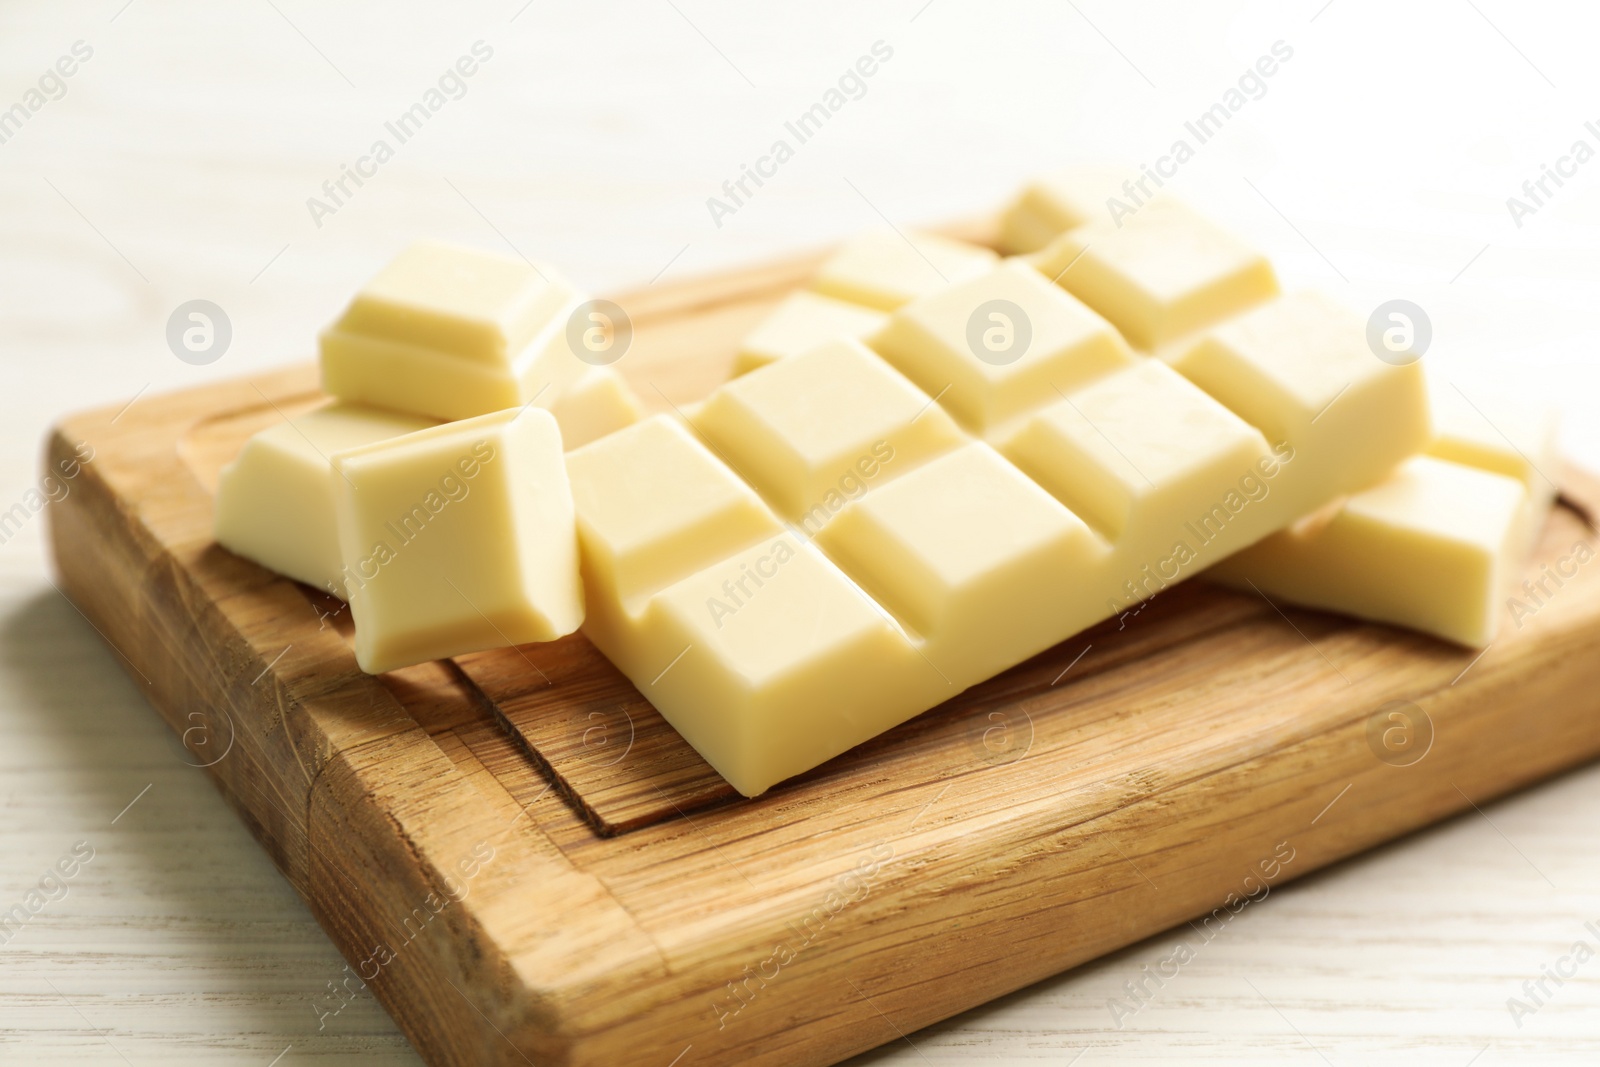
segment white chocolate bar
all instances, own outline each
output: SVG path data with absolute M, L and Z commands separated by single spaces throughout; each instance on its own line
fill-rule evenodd
M 884 333 L 905 368 L 947 367 L 964 394 L 918 386 L 860 343 L 842 339 L 748 373 L 724 385 L 687 418 L 656 416 L 568 455 L 589 609 L 583 631 L 736 789 L 754 796 L 1239 550 L 1333 499 L 1375 483 L 1430 438 L 1421 369 L 1383 364 L 1366 349 L 1363 323 L 1309 298 L 1284 298 L 1177 368 L 1125 353 L 1086 366 L 1046 344 L 1036 366 L 993 376 L 945 335 L 997 291 L 1037 299 L 1038 282 L 1008 265 L 993 268 L 950 306 L 930 312 L 940 293 L 902 307 Z M 1229 367 L 1227 397 L 1213 395 L 1205 379 Z M 972 432 L 997 426 L 1005 430 L 986 441 Z M 1098 321 L 1063 293 L 1078 317 Z

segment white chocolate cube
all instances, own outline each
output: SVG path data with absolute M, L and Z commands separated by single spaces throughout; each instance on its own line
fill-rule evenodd
M 1387 475 L 1394 465 L 1397 444 L 1406 454 L 1421 450 L 1433 436 L 1421 363 L 1396 366 L 1378 359 L 1367 346 L 1364 323 L 1356 314 L 1320 295 L 1308 292 L 1282 296 L 1213 330 L 1172 362 L 1173 367 L 1267 436 L 1273 446 L 1292 440 L 1294 450 L 1313 452 L 1312 462 L 1326 469 L 1330 487 L 1342 494 L 1370 487 Z
M 993 251 L 960 241 L 914 231 L 881 230 L 853 239 L 825 262 L 811 284 L 814 290 L 841 300 L 888 312 L 914 299 L 986 272 L 999 259 Z
M 323 390 L 339 398 L 440 419 L 461 419 L 524 404 L 551 388 L 558 392 L 591 366 L 575 355 L 567 339 L 567 321 L 581 298 L 553 269 L 483 252 L 434 243 L 419 243 L 405 250 L 363 287 L 340 318 L 320 337 Z
M 617 430 L 635 423 L 641 418 L 643 409 L 637 397 L 617 372 L 608 367 L 596 366 L 588 369 L 560 393 L 548 407 L 560 427 L 564 449 L 571 451 Z
M 889 320 L 884 312 L 809 291 L 797 291 L 784 299 L 742 342 L 735 361 L 734 374 L 740 375 L 770 363 L 800 354 L 834 339 L 865 340 L 884 326 Z
M 558 638 L 578 628 L 584 615 L 571 496 L 555 418 L 539 408 L 505 411 L 447 424 L 338 453 L 333 458 L 336 502 L 345 585 L 356 628 L 354 649 L 361 668 L 371 674 L 472 651 Z
M 1327 508 L 1222 563 L 1214 573 L 1217 579 L 1291 602 L 1415 628 L 1464 645 L 1481 647 L 1492 641 L 1503 617 L 1500 598 L 1533 544 L 1556 492 L 1552 481 L 1557 464 L 1555 415 L 1487 396 L 1478 405 L 1452 386 L 1433 390 L 1437 433 L 1423 456 L 1408 461 L 1380 484 Z
M 1428 454 L 1468 466 L 1513 477 L 1527 485 L 1534 509 L 1542 514 L 1556 495 L 1559 459 L 1559 422 L 1555 412 L 1471 388 L 1471 394 L 1452 384 L 1434 382 L 1431 394 L 1435 436 L 1426 449 Z
M 586 581 L 608 600 L 628 605 L 779 529 L 779 524 L 757 495 L 671 417 L 658 415 L 595 442 L 568 455 Z
M 989 436 L 1005 422 L 1048 403 L 1088 381 L 1133 362 L 1135 356 L 1106 320 L 1020 262 L 1010 261 L 965 282 L 947 288 L 902 307 L 892 315 L 888 326 L 871 341 L 875 349 L 930 395 L 934 396 L 972 432 Z
M 727 558 L 666 590 L 651 606 L 654 677 L 645 691 L 679 731 L 741 792 L 754 796 L 776 781 L 819 763 L 904 719 L 910 701 L 930 701 L 955 692 L 920 655 L 892 619 L 813 547 L 786 533 Z M 834 698 L 840 682 L 847 680 L 854 696 L 847 706 Z
M 1077 166 L 1030 183 L 1004 211 L 1001 218 L 999 244 L 1005 252 L 1014 254 L 1033 253 L 1047 246 L 1063 232 L 1099 219 L 1109 218 L 1107 205 L 1110 198 L 1123 196 L 1122 184 L 1135 172 L 1130 168 L 1119 170 L 1102 166 Z
M 1279 290 L 1274 272 L 1266 258 L 1177 202 L 1166 200 L 1149 203 L 1136 214 L 1115 224 L 1104 218 L 1065 232 L 1031 260 L 1040 272 L 1107 318 L 1135 348 L 1158 353 L 1205 328 L 1273 297 Z
M 1039 413 L 1007 446 L 1006 455 L 1109 540 L 1117 540 L 1131 527 L 1143 527 L 1175 515 L 1206 528 L 1209 509 L 1220 504 L 1213 487 L 1254 475 L 1251 484 L 1266 485 L 1265 475 L 1278 464 L 1262 434 L 1160 361 L 1147 360 L 1091 384 Z
M 434 426 L 435 421 L 352 404 L 331 403 L 270 427 L 249 438 L 237 458 L 220 473 L 214 516 L 215 538 L 226 548 L 286 576 L 335 595 L 343 596 L 342 567 L 335 513 L 335 475 L 329 458 L 335 453 Z
M 731 381 L 714 393 L 694 419 L 695 425 L 738 474 L 759 490 L 780 514 L 814 534 L 850 499 L 908 470 L 928 458 L 965 440 L 943 409 L 857 341 L 839 340 Z
M 975 442 L 932 461 L 853 503 L 819 537 L 819 543 L 873 596 L 925 642 L 925 656 L 957 685 L 995 672 L 1060 640 L 1052 603 L 1100 564 L 1107 551 L 1083 522 L 986 445 Z
M 1513 478 L 1424 455 L 1409 460 L 1381 485 L 1352 496 L 1330 516 L 1278 533 L 1220 566 L 1217 577 L 1303 606 L 1340 611 L 1363 618 L 1407 626 L 1476 648 L 1492 642 L 1501 616 L 1501 598 L 1526 552 L 1526 487 Z

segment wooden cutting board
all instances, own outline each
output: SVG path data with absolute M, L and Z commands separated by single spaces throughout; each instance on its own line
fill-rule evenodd
M 349 961 L 348 994 L 367 984 L 431 1064 L 828 1064 L 1185 921 L 1216 930 L 1244 898 L 1600 754 L 1600 571 L 1591 530 L 1570 508 L 1556 511 L 1525 577 L 1545 586 L 1482 656 L 1409 633 L 1288 608 L 1191 581 L 754 800 L 739 799 L 581 636 L 368 677 L 356 669 L 342 604 L 230 555 L 210 539 L 215 476 L 248 435 L 320 400 L 312 366 L 67 417 L 53 432 L 45 462 L 54 466 L 87 444 L 94 456 L 48 514 L 60 582 L 289 878 Z M 637 331 L 620 368 L 649 405 L 690 402 L 726 377 L 738 338 L 817 264 L 806 258 L 617 297 Z M 1600 506 L 1600 481 L 1569 469 L 1565 491 L 1592 512 Z

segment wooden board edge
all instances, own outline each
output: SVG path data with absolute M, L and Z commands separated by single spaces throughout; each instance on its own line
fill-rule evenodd
M 318 707 L 333 691 L 303 688 L 273 672 L 274 664 L 197 585 L 193 575 L 154 535 L 137 510 L 121 506 L 114 475 L 90 459 L 74 478 L 74 490 L 51 508 L 47 536 L 61 591 L 97 632 L 167 725 L 186 743 L 209 778 L 317 918 L 353 969 L 369 966 L 376 946 L 416 905 L 396 909 L 395 894 L 419 902 L 449 894 L 450 873 L 433 861 L 479 795 L 414 722 L 354 739 L 321 733 Z M 595 982 L 591 971 L 528 973 L 529 960 L 511 958 L 495 943 L 477 904 L 464 896 L 447 918 L 452 934 L 408 943 L 415 967 L 382 969 L 388 981 L 371 983 L 375 995 L 432 1063 L 485 1062 L 480 1058 L 457 1059 L 461 1034 L 483 1034 L 484 1011 L 496 1016 L 521 1048 L 562 1063 L 570 1052 L 566 1015 L 571 983 Z M 516 851 L 523 868 L 540 870 L 601 917 L 592 946 L 572 953 L 620 975 L 659 976 L 662 965 L 654 946 L 591 876 L 578 871 L 526 821 L 501 847 Z M 407 820 L 397 813 L 395 751 L 404 750 L 408 775 L 421 764 L 445 797 Z M 449 976 L 468 981 L 458 949 L 463 943 L 500 996 L 440 1004 L 429 999 Z M 77 447 L 105 411 L 59 424 L 48 437 L 44 461 L 51 466 L 78 454 Z M 296 730 L 311 733 L 318 758 L 270 759 L 268 746 L 289 744 Z M 367 695 L 404 719 L 405 712 L 380 685 Z M 272 773 L 286 761 L 307 770 L 300 779 Z M 302 599 L 291 583 L 272 579 L 287 600 Z M 334 832 L 340 825 L 360 827 L 347 837 Z M 194 631 L 205 628 L 211 641 L 197 640 Z M 220 690 L 228 703 L 213 703 Z
M 226 758 L 215 761 L 196 753 L 197 760 L 291 884 L 303 894 L 306 888 L 306 795 L 270 775 L 251 735 L 239 731 L 243 708 L 214 708 L 201 679 L 190 674 L 170 647 L 183 643 L 180 635 L 171 633 L 151 591 L 166 601 L 183 599 L 179 569 L 136 519 L 121 507 L 116 489 L 107 481 L 99 463 L 85 462 L 68 496 L 47 510 L 47 534 L 59 589 L 108 644 L 114 657 L 171 729 L 186 741 L 206 734 L 205 743 L 226 748 Z M 53 430 L 46 446 L 47 462 L 53 464 L 75 454 L 81 438 L 66 431 L 65 424 Z

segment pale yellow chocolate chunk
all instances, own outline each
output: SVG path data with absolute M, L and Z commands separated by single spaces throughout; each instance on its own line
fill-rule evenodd
M 1320 476 L 1336 496 L 1370 487 L 1386 476 L 1399 457 L 1422 449 L 1432 437 L 1426 386 L 1420 363 L 1395 366 L 1376 358 L 1365 341 L 1365 323 L 1354 313 L 1316 293 L 1284 295 L 1217 328 L 1172 361 L 1174 368 L 1266 435 L 1270 443 L 1292 442 L 1295 449 L 1309 448 L 1319 456 Z
M 871 341 L 874 348 L 931 396 L 935 396 L 972 432 L 987 436 L 997 431 L 1004 422 L 1046 403 L 1092 379 L 1133 362 L 1134 354 L 1105 320 L 1021 262 L 1012 261 L 902 307 L 892 315 L 888 326 Z
M 549 389 L 558 392 L 589 368 L 568 343 L 568 321 L 582 299 L 552 268 L 484 252 L 422 242 L 407 249 L 364 286 L 338 321 L 322 334 L 320 342 L 323 390 L 339 398 L 440 419 L 462 419 L 527 403 Z
M 1383 484 L 1352 496 L 1330 517 L 1281 532 L 1223 563 L 1216 572 L 1219 578 L 1303 606 L 1333 610 L 1363 618 L 1407 626 L 1472 647 L 1492 642 L 1502 611 L 1501 599 L 1527 550 L 1527 489 L 1515 478 L 1426 456 L 1409 459 Z
M 510 410 L 446 424 L 338 453 L 332 458 L 344 584 L 355 624 L 355 653 L 361 668 L 371 674 L 472 651 L 558 638 L 578 628 L 584 615 L 573 508 L 557 425 L 548 411 Z
M 1119 538 L 1131 527 L 1148 528 L 1173 515 L 1206 525 L 1213 506 L 1223 505 L 1222 523 L 1228 520 L 1226 505 L 1207 496 L 1215 486 L 1245 478 L 1263 494 L 1280 463 L 1261 433 L 1158 360 L 1147 360 L 1061 399 L 1031 421 L 1005 448 L 1008 456 L 1111 541 Z
M 735 375 L 743 374 L 772 362 L 800 354 L 828 341 L 844 338 L 864 340 L 882 328 L 888 320 L 883 312 L 813 292 L 798 291 L 785 298 L 741 343 L 734 367 Z
M 914 231 L 875 231 L 849 242 L 824 263 L 811 285 L 813 290 L 840 300 L 887 312 L 948 285 L 958 283 L 988 271 L 998 260 L 994 251 L 959 241 Z
M 1135 172 L 1100 166 L 1077 166 L 1027 185 L 1001 216 L 999 243 L 1003 251 L 1014 254 L 1031 253 L 1042 249 L 1064 232 L 1095 220 L 1108 218 L 1108 200 L 1124 195 L 1123 184 Z
M 694 425 L 738 474 L 759 490 L 779 513 L 814 534 L 850 500 L 964 440 L 946 411 L 857 341 L 838 340 L 731 381 L 715 392 L 694 418 Z
M 1555 480 L 1559 463 L 1559 423 L 1553 411 L 1501 397 L 1470 385 L 1467 392 L 1455 385 L 1436 382 L 1431 390 L 1435 435 L 1426 450 L 1429 454 L 1469 466 L 1510 476 L 1526 484 L 1535 510 L 1541 511 L 1549 505 L 1558 491 Z
M 799 770 L 814 766 L 906 718 L 909 707 L 926 706 L 953 692 L 892 619 L 812 546 L 787 533 L 742 551 L 669 588 L 650 604 L 650 625 L 643 630 L 638 654 L 645 662 L 646 693 L 656 706 L 674 708 L 673 724 L 739 791 L 752 796 Z M 850 699 L 838 700 L 840 686 L 848 686 Z
M 564 389 L 549 407 L 560 428 L 564 449 L 571 451 L 617 430 L 635 423 L 641 418 L 643 410 L 637 397 L 617 372 L 607 367 L 591 367 Z
M 434 421 L 353 404 L 328 404 L 265 429 L 248 440 L 236 460 L 220 472 L 214 519 L 215 538 L 225 547 L 276 572 L 343 597 L 340 548 L 335 517 L 332 454 L 436 425 Z
M 1294 603 L 1418 629 L 1463 644 L 1480 647 L 1492 641 L 1502 618 L 1500 598 L 1534 541 L 1556 491 L 1546 472 L 1556 470 L 1556 417 L 1495 398 L 1475 404 L 1452 386 L 1433 389 L 1437 433 L 1423 456 L 1409 461 L 1383 482 L 1268 538 L 1220 565 L 1214 574 L 1220 580 Z
M 1081 520 L 983 443 L 971 443 L 930 463 L 854 503 L 819 536 L 819 542 L 897 618 L 921 637 L 928 660 L 953 682 L 992 674 L 1060 640 L 1057 602 L 1081 577 L 1092 572 L 1108 552 Z
M 661 414 L 601 439 L 568 455 L 586 581 L 603 599 L 623 607 L 779 529 L 779 523 L 751 488 L 737 478 L 676 420 Z
M 494 365 L 527 345 L 574 295 L 572 289 L 551 270 L 499 255 L 432 242 L 412 244 L 374 276 L 354 298 L 339 325 L 358 333 L 453 353 Z
M 1155 201 L 1117 224 L 1102 218 L 1066 232 L 1030 259 L 1041 273 L 1082 300 L 1116 326 L 1135 348 L 1156 354 L 1200 331 L 1273 297 L 1278 291 L 1275 273 L 1265 257 L 1175 201 Z

